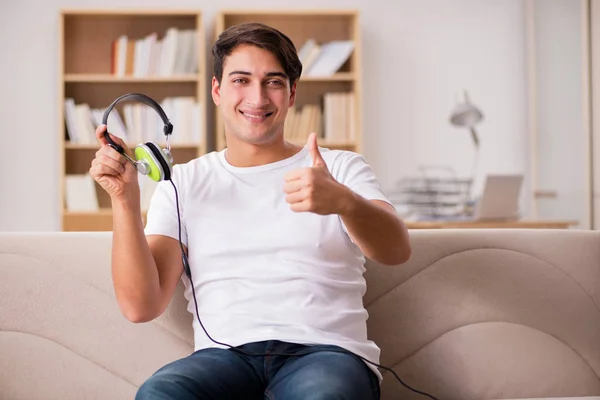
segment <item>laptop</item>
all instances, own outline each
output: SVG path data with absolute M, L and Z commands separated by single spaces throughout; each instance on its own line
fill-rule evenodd
M 477 221 L 486 220 L 514 220 L 519 219 L 519 200 L 523 179 L 523 175 L 487 175 L 482 195 L 476 204 L 473 217 L 466 217 Z
M 419 221 L 427 220 L 460 221 L 482 221 L 515 220 L 519 219 L 519 200 L 521 188 L 523 180 L 523 175 L 518 174 L 512 175 L 505 175 L 493 174 L 486 177 L 482 195 L 475 205 L 473 215 L 422 217 L 418 218 Z

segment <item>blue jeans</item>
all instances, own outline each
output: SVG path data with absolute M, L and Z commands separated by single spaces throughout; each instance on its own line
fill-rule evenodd
M 250 400 L 306 400 L 333 399 L 356 400 L 378 400 L 380 395 L 378 378 L 361 359 L 349 353 L 340 352 L 341 348 L 329 345 L 306 346 L 278 341 L 264 341 L 244 345 L 237 348 L 249 353 L 274 354 L 266 356 L 252 356 L 241 354 L 233 350 L 212 348 L 197 351 L 189 356 L 166 365 L 153 374 L 139 389 L 135 400 L 173 399 L 182 400 L 233 400 L 237 399 Z M 281 356 L 273 353 L 295 354 L 295 356 Z

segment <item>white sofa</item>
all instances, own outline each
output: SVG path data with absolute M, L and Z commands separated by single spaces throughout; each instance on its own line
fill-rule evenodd
M 368 286 L 365 303 L 369 313 L 369 333 L 382 349 L 382 363 L 393 368 L 405 382 L 440 399 L 480 399 L 600 396 L 600 232 L 557 230 L 411 230 L 413 253 L 411 260 L 402 266 L 386 267 L 369 262 L 366 275 Z M 159 367 L 192 351 L 191 318 L 180 290 L 164 315 L 152 323 L 132 324 L 121 315 L 114 296 L 110 273 L 111 233 L 0 233 L 0 399 L 20 400 L 55 399 L 132 399 L 138 386 Z M 403 388 L 390 373 L 384 372 L 383 399 L 426 399 Z

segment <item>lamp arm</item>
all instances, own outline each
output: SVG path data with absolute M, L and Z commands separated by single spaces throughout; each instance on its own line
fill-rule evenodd
M 471 136 L 473 141 L 476 148 L 479 148 L 479 141 L 478 136 L 474 128 L 472 126 L 470 129 Z

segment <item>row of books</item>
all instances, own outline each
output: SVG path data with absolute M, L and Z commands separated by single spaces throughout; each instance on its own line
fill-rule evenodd
M 112 54 L 111 73 L 117 77 L 129 76 L 140 77 L 159 76 L 163 77 L 197 73 L 199 67 L 198 40 L 197 31 L 192 29 L 178 29 L 173 27 L 168 29 L 163 37 L 159 38 L 158 33 L 154 32 L 140 39 L 132 39 L 126 35 L 122 35 L 112 42 Z M 307 40 L 299 50 L 298 55 L 303 66 L 302 76 L 330 76 L 336 73 L 348 61 L 354 50 L 354 42 L 350 40 L 337 40 L 320 43 L 312 38 Z
M 302 76 L 330 76 L 338 72 L 343 65 L 348 61 L 354 50 L 354 42 L 350 40 L 338 40 L 322 43 L 317 42 L 316 40 L 311 38 L 305 42 L 298 52 L 299 58 L 303 66 Z
M 284 128 L 284 135 L 288 140 L 295 141 L 301 141 L 306 140 L 311 132 L 317 132 L 318 136 L 328 142 L 344 143 L 352 141 L 356 139 L 355 97 L 353 92 L 331 92 L 325 94 L 323 100 L 322 104 L 307 104 L 301 107 L 295 108 L 291 108 L 288 112 Z
M 165 77 L 197 73 L 199 67 L 198 48 L 198 38 L 197 31 L 192 29 L 186 29 L 168 28 L 163 38 L 159 38 L 157 33 L 152 33 L 141 39 L 132 39 L 125 35 L 118 37 L 112 44 L 112 54 L 111 73 L 116 76 L 121 77 L 125 76 L 142 77 L 156 76 Z
M 153 109 L 144 104 L 134 103 L 127 103 L 122 106 L 122 117 L 117 106 L 109 114 L 107 124 L 109 132 L 121 138 L 128 144 L 136 144 L 149 141 L 164 142 L 163 121 Z M 169 139 L 171 144 L 200 144 L 200 137 L 201 127 L 204 123 L 200 105 L 193 97 L 166 97 L 160 104 L 173 126 L 173 132 Z M 65 103 L 65 121 L 68 141 L 73 144 L 92 145 L 97 144 L 95 133 L 96 128 L 101 124 L 105 108 L 93 108 L 87 103 L 76 104 L 73 98 L 66 98 Z

